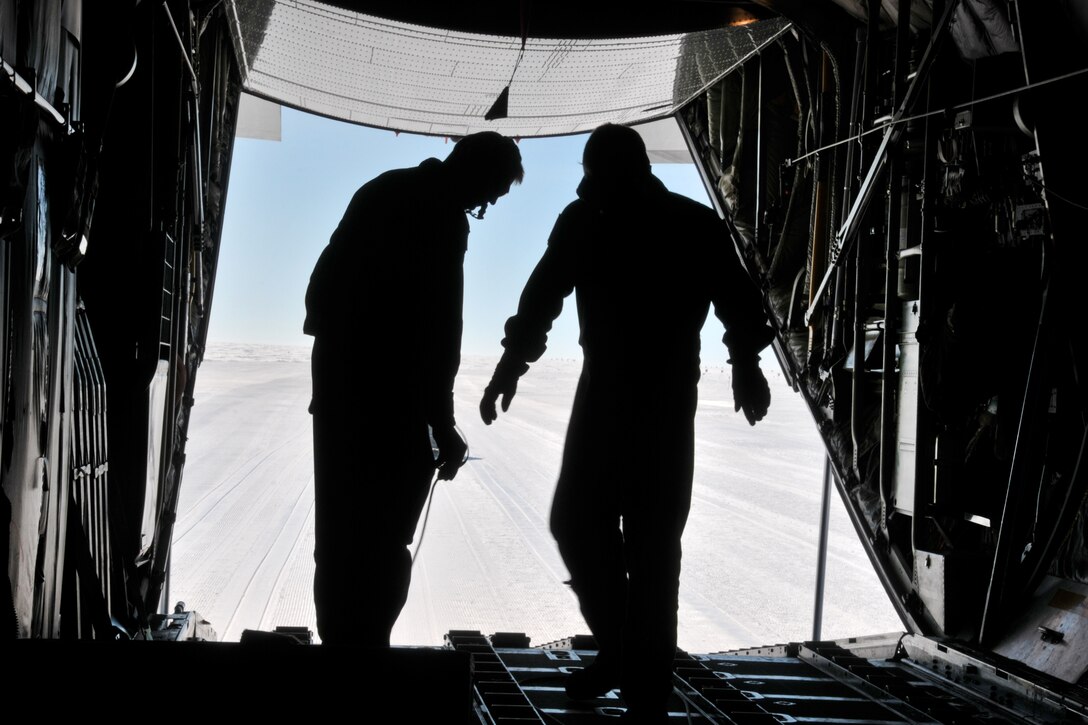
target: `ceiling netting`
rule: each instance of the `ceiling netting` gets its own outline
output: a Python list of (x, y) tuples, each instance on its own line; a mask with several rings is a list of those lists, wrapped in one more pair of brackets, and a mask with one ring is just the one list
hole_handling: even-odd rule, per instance
[[(517, 137), (562, 135), (588, 131), (605, 122), (633, 124), (670, 115), (790, 27), (787, 20), (775, 19), (693, 33), (634, 38), (602, 39), (526, 39), (523, 51), (521, 38), (479, 35), (408, 24), (347, 11), (308, 0), (227, 0), (246, 91), (292, 107), (359, 124), (421, 134), (459, 136), (488, 129)], [(488, 121), (484, 117), (505, 86), (510, 85), (507, 117)]]

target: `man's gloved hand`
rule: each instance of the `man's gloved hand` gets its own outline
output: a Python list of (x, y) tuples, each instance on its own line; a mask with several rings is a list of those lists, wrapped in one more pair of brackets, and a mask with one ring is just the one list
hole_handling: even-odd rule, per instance
[(496, 401), (502, 396), (501, 408), (503, 412), (507, 412), (511, 401), (516, 393), (518, 379), (515, 377), (500, 381), (496, 375), (486, 387), (480, 405), (480, 412), (483, 422), (489, 425), (497, 419)]
[(758, 357), (740, 361), (732, 361), (732, 388), (736, 412), (743, 409), (744, 414), (750, 425), (754, 425), (766, 415), (770, 402), (770, 391), (767, 381), (758, 364)]
[(467, 444), (452, 424), (433, 429), (432, 433), (438, 448), (438, 455), (436, 461), (436, 466), (438, 470), (438, 480), (452, 480), (465, 461), (467, 450)]
[(489, 425), (497, 419), (496, 402), (501, 394), (502, 398), (501, 408), (503, 412), (507, 412), (513, 398), (516, 393), (518, 380), (529, 368), (528, 364), (517, 359), (507, 351), (505, 352), (497, 365), (491, 380), (485, 389), (480, 405), (480, 412), (483, 422)]

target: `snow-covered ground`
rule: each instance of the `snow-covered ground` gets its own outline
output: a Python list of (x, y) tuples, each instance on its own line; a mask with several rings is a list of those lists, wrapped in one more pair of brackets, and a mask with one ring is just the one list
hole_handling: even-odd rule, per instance
[[(282, 625), (315, 628), (312, 598), (313, 496), (308, 349), (231, 345), (213, 347), (199, 371), (173, 552), (169, 596), (209, 620), (222, 640), (237, 641), (244, 629), (270, 629)], [(457, 382), (455, 400), (458, 422), (470, 446), (470, 458), (455, 480), (436, 486), (407, 604), (393, 633), (394, 644), (435, 646), (450, 629), (525, 633), (535, 645), (588, 632), (565, 580), (567, 576), (546, 525), (580, 361), (544, 358), (522, 380), (510, 411), (488, 427), (477, 416), (478, 401), (494, 367), (494, 359), (465, 358)], [(822, 448), (808, 411), (771, 361), (763, 362), (772, 386), (772, 410), (753, 428), (733, 408), (728, 366), (705, 366), (700, 387), (693, 505), (684, 541), (678, 645), (693, 654), (812, 638), (819, 516), (824, 466)], [(822, 637), (826, 639), (896, 631), (902, 627), (868, 561), (838, 497), (833, 492)]]

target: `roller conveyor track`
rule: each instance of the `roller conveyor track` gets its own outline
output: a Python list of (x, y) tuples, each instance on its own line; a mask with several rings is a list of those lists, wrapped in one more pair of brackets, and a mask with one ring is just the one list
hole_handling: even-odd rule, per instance
[[(674, 693), (669, 716), (673, 722), (729, 723), (756, 725), (763, 723), (839, 723), (845, 725), (892, 723), (1088, 723), (1084, 688), (1060, 682), (1028, 682), (1000, 664), (925, 638), (894, 634), (826, 642), (793, 643), (711, 654), (677, 653)], [(473, 653), (475, 698), (481, 722), (498, 724), (535, 722), (580, 724), (616, 722), (626, 707), (618, 690), (590, 702), (572, 702), (563, 691), (567, 674), (591, 662), (596, 654), (592, 637), (575, 637), (531, 648), (522, 634), (497, 634), (489, 637), (476, 632), (451, 632), (446, 638), (452, 647)]]

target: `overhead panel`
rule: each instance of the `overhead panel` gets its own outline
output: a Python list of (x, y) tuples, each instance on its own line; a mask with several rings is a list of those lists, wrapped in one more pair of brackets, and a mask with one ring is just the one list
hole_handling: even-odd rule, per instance
[[(790, 27), (787, 20), (773, 19), (697, 32), (636, 38), (594, 39), (546, 39), (509, 37), (464, 33), (397, 22), (305, 0), (228, 0), (233, 34), (247, 92), (295, 108), (359, 124), (419, 134), (457, 136), (490, 129), (515, 137), (564, 135), (589, 131), (604, 122), (634, 124), (670, 115)], [(510, 86), (507, 117), (488, 121), (483, 118), (506, 85)]]
[(236, 137), (277, 141), (282, 141), (282, 129), (281, 106), (268, 100), (243, 93), (240, 97)]
[(693, 158), (675, 117), (669, 117), (634, 126), (635, 130), (639, 133), (645, 144), (650, 164), (674, 163), (685, 164), (693, 163)]

